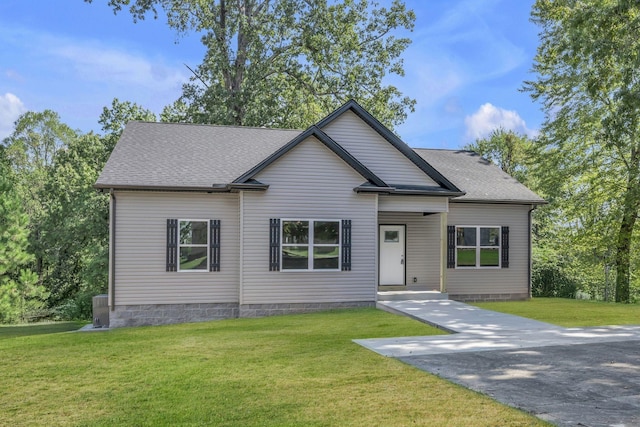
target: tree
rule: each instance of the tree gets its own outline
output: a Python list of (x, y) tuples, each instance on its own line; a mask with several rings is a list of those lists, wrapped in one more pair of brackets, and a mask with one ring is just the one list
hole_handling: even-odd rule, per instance
[(44, 255), (46, 248), (41, 241), (42, 223), (47, 214), (48, 206), (51, 200), (50, 194), (43, 189), (50, 176), (56, 153), (68, 145), (78, 134), (61, 121), (58, 114), (50, 110), (46, 110), (42, 112), (28, 112), (19, 117), (15, 124), (14, 132), (2, 142), (6, 150), (6, 156), (12, 170), (15, 174), (15, 181), (16, 193), (29, 219), (29, 241), (30, 251), (35, 257), (34, 271), (38, 274), (41, 283), (46, 280), (47, 267)]
[(532, 147), (533, 143), (527, 136), (518, 134), (511, 130), (506, 130), (501, 127), (492, 131), (488, 138), (478, 139), (473, 143), (465, 146), (464, 148), (478, 153), (488, 160), (499, 166), (503, 171), (517, 179), (522, 183), (526, 183), (528, 178), (528, 168), (531, 161)]
[(534, 100), (541, 101), (546, 111), (546, 118), (542, 131), (547, 150), (554, 155), (568, 153), (567, 157), (575, 160), (570, 167), (575, 170), (577, 179), (590, 181), (599, 188), (608, 188), (606, 203), (603, 207), (607, 214), (615, 216), (617, 225), (614, 242), (616, 273), (616, 302), (629, 302), (631, 252), (636, 221), (640, 207), (640, 95), (640, 40), (636, 37), (640, 19), (640, 4), (630, 0), (592, 0), (588, 1), (568, 0), (537, 0), (533, 8), (532, 21), (541, 27), (541, 41), (534, 63), (537, 80), (524, 83)]
[(41, 241), (45, 249), (44, 254), (48, 266), (47, 285), (51, 292), (49, 302), (52, 308), (76, 299), (79, 294), (91, 294), (89, 297), (106, 290), (108, 258), (108, 197), (97, 192), (93, 187), (104, 164), (105, 154), (104, 141), (97, 135), (91, 133), (79, 136), (64, 149), (59, 150), (56, 154), (55, 162), (45, 186), (45, 190), (50, 196), (47, 214), (42, 223)]
[(117, 12), (127, 5), (136, 22), (151, 13), (157, 18), (159, 7), (166, 13), (169, 25), (180, 33), (192, 31), (202, 34), (202, 41), (207, 49), (203, 63), (194, 69), (191, 82), (184, 85), (182, 97), (163, 116), (178, 112), (180, 118), (199, 123), (300, 128), (308, 126), (350, 98), (355, 98), (385, 124), (391, 127), (404, 121), (407, 109), (412, 111), (415, 101), (402, 95), (395, 86), (382, 84), (388, 74), (404, 75), (402, 53), (411, 41), (407, 38), (394, 36), (396, 30), (413, 30), (415, 15), (399, 0), (394, 0), (389, 8), (372, 7), (366, 0), (331, 1), (325, 0), (134, 0), (110, 0), (109, 5)]
[(21, 202), (14, 189), (13, 174), (6, 159), (4, 148), (0, 146), (0, 322), (6, 323), (8, 322), (25, 321), (28, 314), (43, 307), (47, 294), (43, 286), (38, 285), (37, 275), (25, 267), (32, 261), (33, 257), (28, 251), (28, 216), (24, 213)]

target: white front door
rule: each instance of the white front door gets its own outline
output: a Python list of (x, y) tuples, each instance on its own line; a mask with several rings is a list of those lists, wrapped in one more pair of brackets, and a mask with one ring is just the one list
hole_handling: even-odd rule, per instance
[(380, 225), (379, 232), (379, 285), (405, 285), (405, 225)]

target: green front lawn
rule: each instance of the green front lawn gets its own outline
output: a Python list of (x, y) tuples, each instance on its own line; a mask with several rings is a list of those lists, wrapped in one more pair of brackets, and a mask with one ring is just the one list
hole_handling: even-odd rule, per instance
[(0, 340), (17, 337), (36, 335), (43, 335), (71, 331), (76, 331), (88, 322), (76, 321), (69, 321), (67, 322), (45, 322), (32, 324), (16, 325), (0, 325)]
[(555, 298), (535, 298), (528, 301), (476, 303), (472, 305), (487, 309), (521, 316), (566, 327), (578, 327), (616, 325), (640, 325), (640, 304), (619, 304), (596, 301)]
[(372, 309), (362, 309), (257, 319), (239, 319), (193, 324), (123, 329), (101, 332), (17, 336), (0, 340), (2, 391), (0, 395), (0, 425), (105, 425), (167, 426), (184, 425), (249, 426), (529, 426), (546, 425), (538, 419), (392, 359), (382, 357), (353, 343), (351, 339), (438, 334), (442, 332), (413, 320)]

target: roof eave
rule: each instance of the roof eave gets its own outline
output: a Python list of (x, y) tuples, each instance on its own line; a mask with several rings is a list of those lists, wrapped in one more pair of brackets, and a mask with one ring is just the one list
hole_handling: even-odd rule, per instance
[(222, 193), (235, 192), (243, 190), (262, 191), (269, 189), (269, 185), (256, 182), (252, 183), (242, 184), (216, 184), (209, 186), (168, 186), (146, 185), (129, 185), (96, 183), (93, 187), (100, 191), (109, 190), (144, 191), (180, 192), (193, 192), (216, 193)]
[(230, 192), (226, 185), (220, 186), (177, 186), (155, 185), (142, 185), (120, 184), (114, 184), (96, 183), (93, 187), (99, 190), (111, 190), (109, 189), (117, 190), (140, 191), (161, 191), (184, 192), (204, 192), (208, 193), (219, 192)]
[(374, 187), (365, 184), (354, 188), (355, 193), (373, 193), (395, 195), (411, 195), (424, 196), (439, 197), (437, 196), (446, 197), (459, 197), (464, 195), (464, 192), (436, 191), (425, 189), (402, 189), (388, 186), (386, 187)]

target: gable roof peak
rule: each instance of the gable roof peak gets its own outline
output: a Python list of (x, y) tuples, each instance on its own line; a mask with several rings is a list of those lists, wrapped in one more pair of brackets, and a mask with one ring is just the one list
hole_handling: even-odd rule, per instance
[(314, 137), (318, 140), (333, 152), (352, 168), (371, 183), (379, 187), (387, 187), (386, 183), (372, 172), (324, 132), (314, 124), (307, 129), (252, 168), (233, 181), (235, 183), (243, 183), (254, 178), (260, 172), (305, 140), (310, 137)]
[(350, 110), (362, 120), (408, 159), (424, 173), (439, 185), (450, 192), (464, 194), (461, 190), (420, 156), (395, 134), (372, 115), (353, 99), (350, 100), (321, 120), (315, 125), (321, 129), (325, 127)]

